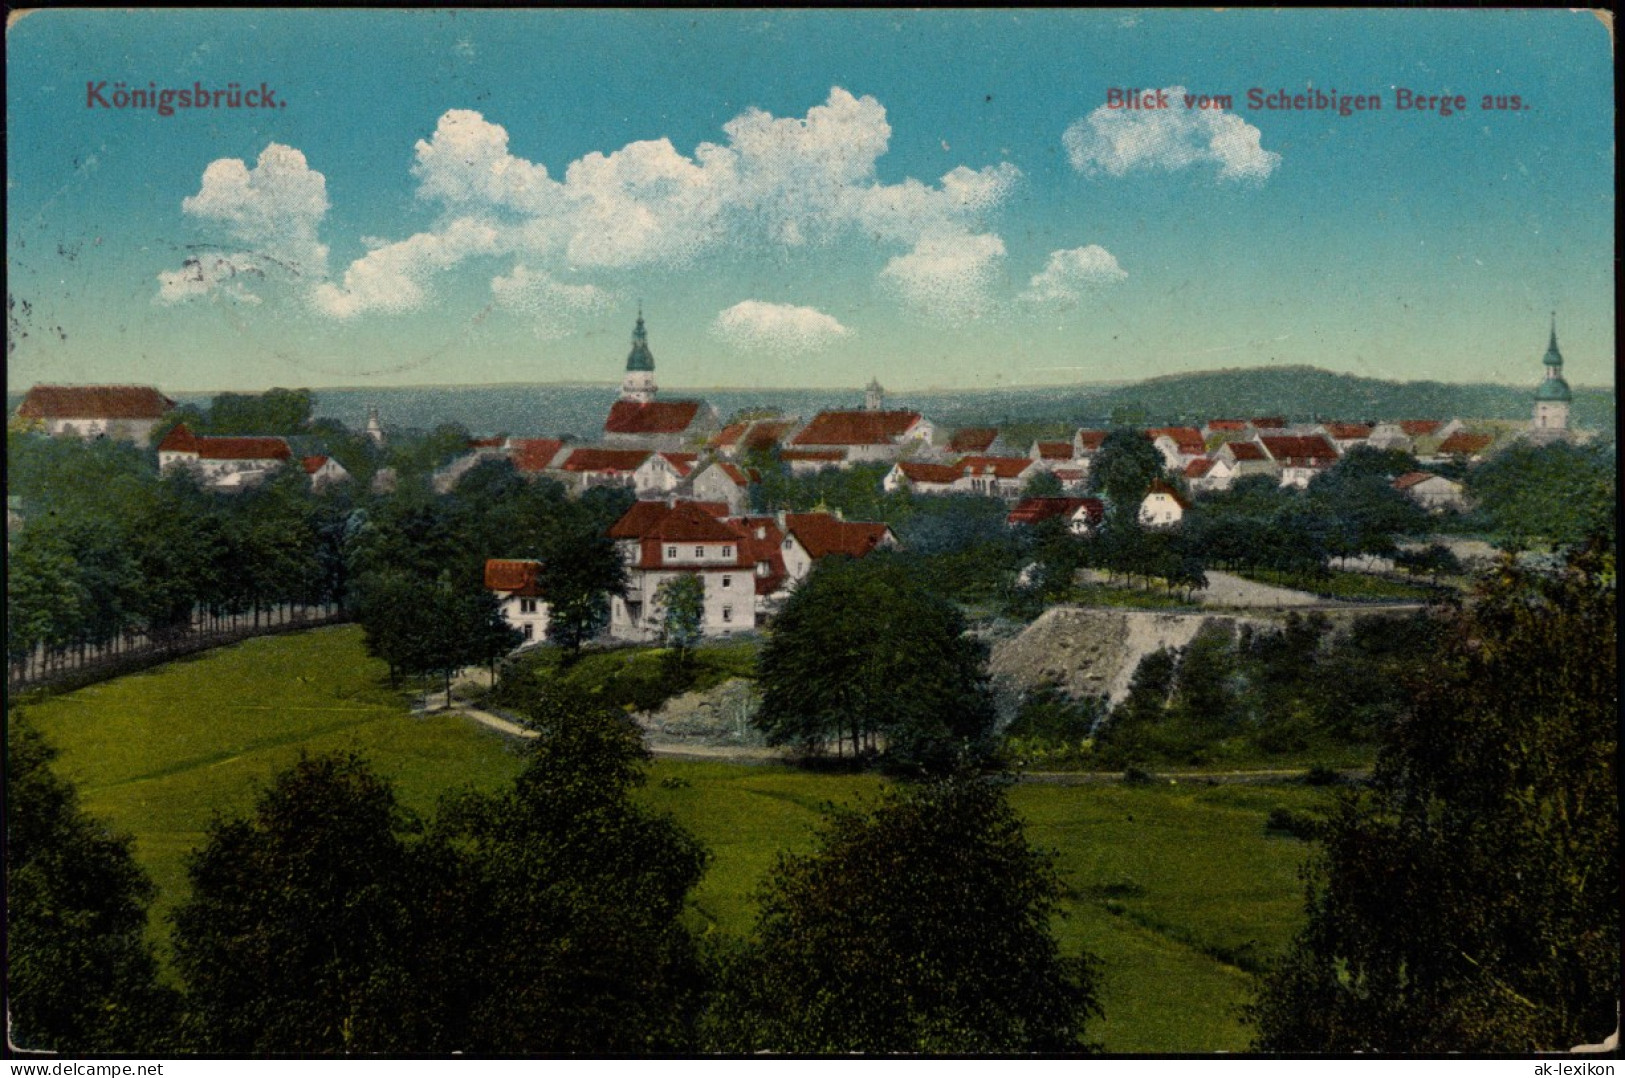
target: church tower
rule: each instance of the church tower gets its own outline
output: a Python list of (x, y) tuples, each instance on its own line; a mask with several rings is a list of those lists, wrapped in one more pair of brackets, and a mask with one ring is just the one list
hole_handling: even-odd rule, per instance
[(873, 378), (865, 390), (865, 399), (864, 410), (871, 412), (876, 412), (884, 410), (884, 391), (878, 380)]
[(1534, 436), (1542, 440), (1554, 440), (1566, 437), (1569, 410), (1572, 397), (1570, 388), (1562, 375), (1563, 359), (1557, 343), (1554, 311), (1549, 346), (1544, 358), (1545, 377), (1536, 391), (1531, 430)]
[(640, 306), (632, 340), (632, 347), (626, 363), (626, 372), (621, 388), (620, 399), (646, 405), (654, 401), (657, 391), (654, 375), (654, 361), (647, 342), (647, 334)]
[(376, 445), (382, 447), (385, 443), (385, 437), (380, 420), (377, 405), (368, 405), (368, 418), (364, 434)]

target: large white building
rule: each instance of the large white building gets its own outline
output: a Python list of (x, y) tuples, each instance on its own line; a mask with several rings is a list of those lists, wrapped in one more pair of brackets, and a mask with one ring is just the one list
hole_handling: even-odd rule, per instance
[(36, 385), (28, 393), (16, 413), (19, 420), (37, 425), (52, 437), (76, 437), (87, 440), (110, 438), (145, 446), (165, 413), (177, 407), (175, 402), (150, 386), (110, 385), (75, 386)]

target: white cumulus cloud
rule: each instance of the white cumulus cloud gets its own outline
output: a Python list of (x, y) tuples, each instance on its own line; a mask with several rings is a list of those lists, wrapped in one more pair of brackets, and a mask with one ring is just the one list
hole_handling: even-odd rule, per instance
[(711, 327), (712, 334), (740, 350), (790, 354), (807, 353), (821, 350), (852, 332), (835, 318), (812, 307), (745, 300), (719, 313)]
[(1162, 91), (1171, 107), (1164, 109), (1114, 109), (1102, 106), (1070, 125), (1062, 136), (1071, 163), (1079, 172), (1120, 176), (1135, 170), (1177, 170), (1201, 164), (1217, 165), (1217, 179), (1229, 181), (1263, 181), (1281, 164), (1280, 154), (1262, 149), (1260, 130), (1229, 111), (1184, 107), (1185, 87), (1175, 86)]
[(1075, 303), (1087, 292), (1121, 282), (1128, 276), (1111, 253), (1097, 245), (1053, 251), (1044, 269), (1031, 278), (1028, 287), (1019, 297), (1023, 302), (1051, 305), (1069, 305)]
[(302, 151), (272, 142), (262, 152), (252, 169), (240, 158), (217, 159), (205, 168), (198, 193), (182, 201), (184, 214), (217, 227), (239, 250), (189, 258), (179, 270), (160, 274), (159, 301), (170, 303), (222, 293), (247, 302), (257, 301), (252, 285), (272, 272), (281, 280), (319, 281), (327, 270), (328, 248), (319, 241), (319, 227), (329, 207), (323, 174), (310, 168)]
[(613, 294), (593, 284), (573, 284), (557, 280), (545, 270), (534, 270), (520, 262), (509, 274), (496, 276), (491, 283), (493, 295), (500, 306), (526, 315), (539, 338), (552, 339), (568, 335), (580, 318), (607, 309), (615, 300)]
[(883, 268), (881, 276), (907, 303), (924, 313), (952, 324), (960, 324), (986, 314), (993, 305), (991, 290), (1005, 254), (1004, 242), (997, 236), (990, 234), (952, 234), (923, 237), (909, 253), (892, 258)]

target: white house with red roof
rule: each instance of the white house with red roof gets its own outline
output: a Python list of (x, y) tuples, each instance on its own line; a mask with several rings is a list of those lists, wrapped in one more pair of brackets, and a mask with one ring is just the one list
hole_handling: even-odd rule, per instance
[(719, 456), (730, 459), (751, 452), (762, 452), (778, 448), (800, 423), (800, 419), (793, 417), (775, 417), (729, 423), (707, 441), (706, 447)]
[(942, 464), (925, 461), (898, 461), (882, 479), (882, 489), (888, 493), (907, 491), (918, 494), (946, 494), (963, 490), (964, 470), (953, 464)]
[(1306, 487), (1314, 476), (1326, 471), (1337, 463), (1340, 453), (1325, 435), (1281, 435), (1261, 434), (1257, 440), (1265, 452), (1280, 470), (1280, 482), (1282, 486)]
[(1188, 500), (1176, 489), (1160, 479), (1152, 482), (1140, 506), (1138, 518), (1142, 526), (1156, 528), (1172, 527), (1178, 524), (1190, 507)]
[(833, 555), (861, 558), (878, 549), (898, 546), (897, 539), (885, 523), (846, 521), (836, 512), (782, 513), (778, 519), (785, 537), (781, 542), (781, 552), (787, 578), (785, 588), (790, 588), (807, 576), (818, 561)]
[(279, 469), (294, 457), (288, 444), (282, 437), (204, 436), (194, 435), (184, 422), (173, 428), (158, 445), (159, 470), (168, 472), (179, 468), (190, 468), (210, 487), (220, 490), (240, 489), (258, 482)]
[(16, 416), (27, 424), (36, 424), (52, 437), (76, 437), (88, 440), (106, 437), (145, 446), (165, 413), (175, 408), (177, 404), (153, 387), (128, 385), (37, 385), (31, 388), (17, 409)]
[(349, 472), (336, 459), (326, 455), (304, 456), (301, 460), (302, 469), (308, 477), (313, 491), (320, 491), (340, 482), (347, 482), (352, 478)]
[(1189, 462), (1205, 455), (1206, 449), (1202, 433), (1194, 427), (1151, 428), (1145, 432), (1146, 436), (1163, 456), (1165, 468), (1170, 471), (1182, 471)]
[(1346, 454), (1355, 447), (1369, 444), (1375, 425), (1355, 422), (1333, 422), (1322, 423), (1316, 428), (1316, 432), (1325, 434), (1333, 443), (1341, 454)]
[(846, 463), (895, 461), (901, 457), (931, 446), (935, 433), (933, 425), (918, 412), (897, 410), (821, 411), (789, 440), (791, 451), (831, 453), (839, 454), (837, 459)]
[(1059, 468), (1072, 467), (1074, 460), (1074, 446), (1072, 441), (1050, 441), (1038, 440), (1033, 443), (1028, 453), (1029, 458), (1036, 462), (1042, 469), (1052, 472)]
[(742, 533), (714, 512), (722, 507), (675, 501), (638, 501), (611, 527), (608, 534), (621, 551), (628, 568), (629, 585), (625, 595), (611, 598), (610, 636), (642, 642), (659, 638), (665, 614), (656, 597), (661, 584), (682, 574), (699, 575), (703, 585), (702, 633), (721, 637), (756, 628), (756, 559), (746, 545)]
[(603, 440), (610, 447), (674, 450), (700, 446), (718, 428), (718, 416), (711, 406), (699, 400), (657, 400), (658, 391), (654, 376), (654, 359), (648, 346), (646, 327), (640, 310), (636, 323), (619, 399), (614, 402), (603, 426)]
[(1432, 512), (1457, 511), (1465, 510), (1467, 506), (1464, 486), (1460, 483), (1432, 473), (1416, 471), (1407, 473), (1394, 480), (1392, 486), (1424, 508)]
[(945, 454), (956, 458), (968, 455), (1008, 455), (1009, 449), (998, 428), (963, 428), (953, 431), (943, 449)]
[(1105, 519), (1105, 508), (1102, 499), (1091, 497), (1030, 497), (1022, 499), (1006, 518), (1007, 524), (1029, 526), (1058, 517), (1064, 520), (1072, 533), (1083, 536), (1091, 535)]
[(973, 457), (963, 458), (954, 465), (962, 471), (970, 492), (1012, 499), (1018, 497), (1026, 483), (1043, 469), (1039, 462), (1027, 457)]
[(538, 582), (543, 563), (534, 560), (518, 559), (488, 559), (485, 565), (484, 582), (487, 589), (497, 594), (504, 619), (523, 634), (526, 645), (544, 641), (549, 620), (549, 606), (542, 598)]

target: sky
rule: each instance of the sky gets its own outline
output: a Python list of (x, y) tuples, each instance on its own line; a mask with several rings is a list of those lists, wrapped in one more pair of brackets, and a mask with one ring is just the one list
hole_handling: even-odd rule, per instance
[[(14, 22), (7, 32), (8, 392), (40, 382), (136, 382), (174, 390), (618, 381), (641, 303), (662, 387), (847, 387), (878, 377), (891, 390), (1111, 383), (1205, 369), (1302, 364), (1378, 378), (1536, 384), (1554, 309), (1571, 383), (1613, 386), (1614, 92), (1609, 33), (1593, 14), (1561, 11), (371, 11), (45, 11)], [(1253, 106), (1331, 101), (1375, 97), (1377, 110)], [(1399, 107), (1413, 101), (1461, 96), (1464, 109)]]

